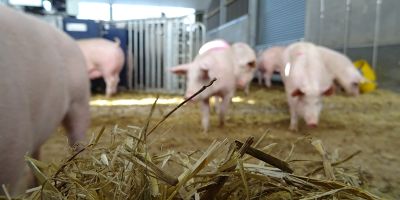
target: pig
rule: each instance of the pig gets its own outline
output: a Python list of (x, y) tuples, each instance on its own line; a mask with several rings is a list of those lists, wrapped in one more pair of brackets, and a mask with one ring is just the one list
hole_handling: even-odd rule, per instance
[(284, 65), (282, 57), (285, 47), (283, 46), (274, 46), (263, 51), (260, 55), (258, 61), (258, 69), (261, 73), (263, 78), (264, 78), (264, 83), (266, 87), (270, 88), (272, 84), (271, 83), (271, 79), (274, 72), (279, 72), (280, 74), (280, 68), (281, 70), (284, 66)]
[[(70, 146), (84, 141), (86, 131), (89, 125), (90, 116), (89, 111), (89, 80), (84, 58), (76, 42), (70, 37), (48, 24), (28, 15), (16, 11), (0, 5), (0, 22), (1, 26), (0, 33), (1, 37), (0, 44), (0, 139), (0, 185), (5, 184), (13, 196), (25, 188), (23, 173), (25, 167), (24, 158), (26, 154), (38, 158), (40, 147), (55, 130), (60, 123), (65, 126)], [(0, 196), (5, 191), (0, 188)]]
[(283, 59), (285, 66), (281, 71), (281, 75), (283, 80), (288, 101), (290, 116), (290, 123), (289, 130), (298, 131), (298, 120), (299, 116), (303, 118), (309, 127), (317, 127), (319, 120), (319, 115), (322, 109), (322, 96), (327, 96), (332, 94), (334, 90), (333, 83), (333, 77), (325, 66), (317, 46), (311, 43), (305, 42), (298, 42), (292, 44), (285, 49), (283, 55)]
[(125, 60), (124, 53), (122, 49), (119, 45), (119, 41), (115, 42), (110, 41), (106, 39), (98, 38), (93, 38), (91, 39), (83, 39), (77, 41), (79, 46), (82, 51), (86, 61), (90, 79), (95, 79), (100, 77), (104, 78), (106, 85), (106, 96), (110, 97), (117, 92), (117, 88), (119, 81), (119, 75), (123, 67)]
[(350, 59), (346, 56), (338, 52), (322, 46), (318, 46), (318, 49), (327, 68), (332, 74), (335, 80), (344, 89), (346, 93), (350, 95), (355, 96), (359, 95), (359, 84), (365, 81), (365, 80), (361, 74), (353, 64)]
[[(211, 45), (208, 43), (204, 44), (201, 49), (207, 48), (207, 50), (201, 51), (199, 55), (197, 55), (193, 62), (177, 66), (170, 68), (170, 71), (176, 74), (187, 75), (187, 80), (186, 87), (185, 98), (189, 98), (203, 86), (208, 84), (212, 79), (216, 78), (217, 80), (214, 84), (192, 99), (194, 101), (199, 101), (202, 113), (202, 122), (203, 131), (207, 132), (209, 128), (210, 102), (210, 98), (214, 96), (221, 98), (221, 102), (218, 106), (220, 127), (224, 125), (225, 115), (233, 97), (237, 86), (239, 85), (244, 87), (248, 76), (242, 78), (240, 74), (243, 70), (245, 74), (252, 70), (240, 69), (240, 67), (247, 67), (249, 63), (245, 60), (240, 60), (235, 57), (242, 51), (240, 48), (243, 44), (238, 44), (233, 48), (225, 43), (220, 41), (213, 44), (220, 44), (218, 45)], [(239, 65), (239, 61), (242, 62), (242, 66)]]

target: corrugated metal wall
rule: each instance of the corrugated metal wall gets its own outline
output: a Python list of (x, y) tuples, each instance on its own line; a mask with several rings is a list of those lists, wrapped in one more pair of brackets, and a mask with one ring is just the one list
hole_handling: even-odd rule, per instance
[(240, 17), (247, 14), (248, 12), (248, 10), (249, 0), (235, 0), (230, 3), (228, 3), (227, 8), (227, 14), (226, 18), (227, 22), (231, 21)]
[(207, 30), (210, 30), (216, 28), (220, 25), (220, 15), (219, 10), (220, 4), (220, 0), (212, 0), (208, 9), (207, 16), (206, 24)]
[(306, 4), (305, 0), (263, 0), (259, 1), (258, 8), (258, 22), (257, 39), (256, 41), (257, 45), (270, 45), (284, 43), (297, 40), (304, 38), (305, 22)]

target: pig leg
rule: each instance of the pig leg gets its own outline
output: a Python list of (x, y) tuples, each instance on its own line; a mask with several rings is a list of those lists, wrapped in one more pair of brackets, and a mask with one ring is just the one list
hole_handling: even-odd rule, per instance
[(201, 109), (202, 115), (202, 121), (203, 132), (208, 132), (209, 125), (210, 109), (209, 99), (208, 98), (201, 101), (200, 102)]
[(233, 94), (228, 94), (230, 95), (223, 96), (219, 108), (219, 126), (222, 127), (224, 126), (225, 120), (225, 115), (227, 112), (229, 106), (231, 102), (231, 100), (233, 96)]
[(262, 85), (262, 80), (263, 82), (262, 78), (263, 80), (263, 74), (260, 72), (259, 71), (256, 75), (257, 76), (258, 84), (258, 85)]
[(296, 112), (294, 98), (293, 100), (290, 96), (289, 98), (289, 103), (290, 119), (290, 123), (289, 130), (294, 131), (298, 131), (298, 116)]
[(105, 77), (106, 87), (106, 96), (109, 97), (117, 92), (117, 88), (119, 81), (119, 75), (115, 75), (111, 76)]
[(265, 73), (264, 76), (265, 86), (269, 88), (271, 87), (271, 75), (267, 73)]
[(85, 137), (85, 133), (89, 125), (90, 116), (89, 109), (88, 101), (88, 97), (84, 98), (79, 101), (72, 102), (72, 103), (63, 121), (63, 124), (67, 132), (67, 134), (69, 141), (69, 145), (72, 146), (78, 143), (83, 141)]
[(244, 95), (249, 95), (250, 89), (250, 81), (245, 87), (244, 93), (246, 94)]
[(212, 97), (210, 98), (214, 98), (214, 102), (213, 106), (210, 105), (211, 112), (214, 113), (219, 113), (220, 98), (217, 96)]
[[(10, 192), (12, 196), (18, 194), (22, 193), (26, 188), (26, 182), (27, 180), (23, 178), (24, 173), (29, 171), (28, 169), (24, 170), (25, 168), (24, 155), (31, 152), (29, 152), (32, 147), (31, 140), (32, 142), (31, 134), (29, 134), (32, 130), (29, 117), (20, 112), (14, 112), (18, 110), (11, 106), (11, 110), (4, 106), (2, 112), (7, 113), (15, 113), (16, 116), (5, 117), (0, 119), (2, 126), (1, 128), (3, 132), (0, 135), (0, 140), (2, 144), (0, 147), (0, 185), (5, 184), (7, 188), (8, 192)], [(0, 195), (4, 195), (4, 190), (0, 187)], [(11, 145), (5, 145), (7, 144), (13, 144)], [(9, 104), (3, 104), (6, 105), (11, 105)]]
[[(26, 174), (27, 180), (28, 188), (32, 188), (38, 186), (40, 184), (34, 175), (32, 171), (32, 170), (27, 167), (26, 166), (27, 170)], [(33, 156), (31, 157), (37, 160), (40, 160), (40, 148), (37, 149), (33, 152), (31, 156)]]

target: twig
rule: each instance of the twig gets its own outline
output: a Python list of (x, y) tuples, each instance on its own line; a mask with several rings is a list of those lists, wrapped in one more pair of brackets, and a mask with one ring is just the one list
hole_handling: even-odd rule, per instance
[(12, 199), (5, 185), (3, 183), (2, 185), (2, 189), (7, 199), (7, 200), (11, 200)]
[[(285, 162), (279, 159), (274, 157), (259, 150), (251, 147), (250, 147), (248, 148), (247, 148), (245, 153), (246, 153), (252, 156), (269, 164), (280, 169), (285, 172), (291, 173), (294, 171), (289, 167), (288, 163)], [(235, 141), (237, 150), (238, 149), (241, 148), (243, 145), (244, 144), (238, 141)]]
[(215, 78), (211, 80), (209, 84), (204, 86), (198, 91), (187, 99), (185, 100), (168, 113), (147, 133), (147, 137), (149, 135), (163, 122), (172, 114), (178, 109), (186, 103), (202, 92), (207, 88), (211, 86), (217, 79)]
[[(340, 161), (333, 163), (332, 162), (332, 166), (336, 166), (348, 161), (349, 160), (356, 156), (357, 155), (361, 153), (361, 150), (360, 150), (356, 151), (356, 152), (352, 154)], [(323, 169), (324, 169), (322, 165), (321, 167), (319, 167), (315, 169), (311, 172), (307, 173), (306, 176), (309, 176), (314, 174)]]

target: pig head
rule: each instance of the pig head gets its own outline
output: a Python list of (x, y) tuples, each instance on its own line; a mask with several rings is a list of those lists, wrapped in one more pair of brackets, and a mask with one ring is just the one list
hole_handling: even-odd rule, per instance
[(283, 57), (285, 65), (284, 70), (280, 72), (283, 79), (288, 100), (290, 115), (290, 125), (289, 129), (294, 130), (298, 130), (298, 120), (299, 116), (303, 118), (308, 126), (313, 127), (317, 126), (319, 121), (319, 117), (322, 107), (322, 96), (333, 94), (334, 89), (332, 85), (333, 83), (333, 78), (324, 65), (324, 63), (316, 46), (310, 43), (304, 42), (299, 42), (291, 45), (285, 49)]
[(254, 50), (247, 44), (246, 43), (238, 42), (239, 43), (234, 43), (231, 48), (232, 48), (234, 56), (233, 55), (234, 62), (236, 62), (235, 68), (236, 84), (238, 88), (248, 90), (248, 87), (252, 79), (253, 79), (256, 68), (256, 55)]
[(199, 101), (201, 106), (202, 116), (202, 125), (205, 132), (209, 129), (209, 115), (210, 111), (209, 98), (213, 96), (217, 96), (222, 98), (222, 101), (219, 107), (219, 118), (221, 127), (224, 123), (225, 114), (227, 111), (228, 107), (235, 92), (236, 84), (236, 78), (234, 73), (234, 69), (236, 64), (233, 59), (233, 53), (231, 48), (219, 48), (210, 50), (198, 55), (193, 62), (177, 66), (170, 69), (172, 73), (186, 75), (187, 79), (185, 97), (187, 98), (191, 96), (196, 92), (201, 89), (201, 87), (208, 84), (213, 78), (217, 79), (214, 84), (192, 99), (194, 101)]
[(271, 79), (274, 72), (280, 72), (280, 71), (284, 66), (282, 55), (285, 48), (286, 47), (280, 46), (275, 46), (267, 49), (260, 54), (257, 64), (258, 64), (258, 69), (261, 73), (263, 76), (265, 84), (267, 87), (271, 87)]
[(365, 81), (364, 77), (361, 74), (353, 64), (350, 59), (346, 56), (338, 52), (322, 46), (318, 46), (318, 49), (325, 64), (328, 70), (333, 76), (340, 86), (344, 89), (347, 94), (355, 96), (359, 95), (359, 84)]
[(105, 81), (106, 85), (106, 96), (109, 97), (117, 92), (117, 88), (119, 81), (119, 75), (123, 67), (125, 60), (123, 51), (119, 45), (119, 42), (113, 42), (106, 39), (98, 38), (88, 39), (78, 40), (78, 44), (83, 53), (87, 64), (87, 68), (89, 73), (89, 78), (92, 79), (103, 77)]
[[(0, 97), (0, 185), (5, 184), (13, 195), (24, 190), (22, 175), (25, 167), (24, 154), (38, 156), (40, 147), (55, 130), (61, 122), (65, 125), (70, 146), (84, 140), (86, 130), (89, 124), (89, 80), (84, 58), (75, 42), (67, 35), (47, 24), (33, 17), (15, 11), (4, 6), (0, 6), (0, 23), (2, 27), (0, 31), (1, 38), (0, 43)], [(0, 190), (1, 195), (4, 190)]]

